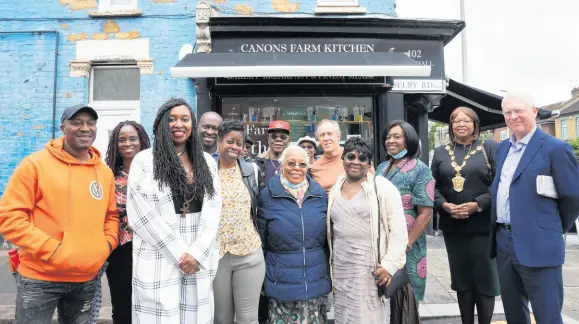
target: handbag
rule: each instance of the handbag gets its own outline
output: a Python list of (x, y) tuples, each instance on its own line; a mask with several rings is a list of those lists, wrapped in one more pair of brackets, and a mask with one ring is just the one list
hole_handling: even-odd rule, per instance
[[(398, 270), (393, 274), (391, 274), (391, 280), (389, 286), (383, 285), (381, 286), (377, 285), (378, 289), (378, 297), (386, 296), (386, 298), (390, 298), (400, 289), (407, 285), (410, 281), (405, 266), (403, 268)], [(380, 205), (380, 201), (378, 197), (378, 193), (376, 181), (376, 176), (374, 182), (374, 187), (377, 199), (378, 205), (378, 231), (377, 244), (378, 256), (377, 260), (380, 260), (380, 242), (381, 222)]]

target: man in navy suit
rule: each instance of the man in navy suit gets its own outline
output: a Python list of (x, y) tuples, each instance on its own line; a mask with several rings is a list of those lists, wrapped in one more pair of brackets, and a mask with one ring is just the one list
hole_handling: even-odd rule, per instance
[[(491, 258), (496, 257), (500, 283), (501, 295), (507, 322), (515, 324), (531, 323), (528, 305), (530, 301), (536, 321), (540, 324), (562, 324), (561, 314), (563, 303), (562, 265), (565, 258), (565, 250), (563, 234), (567, 232), (579, 214), (579, 167), (577, 159), (570, 145), (551, 136), (538, 129), (535, 122), (538, 110), (529, 94), (508, 92), (501, 104), (506, 123), (512, 134), (510, 140), (501, 141), (497, 149), (497, 170), (492, 187), (491, 244)], [(540, 175), (551, 177), (555, 186), (558, 198), (549, 198), (537, 193), (537, 178)]]

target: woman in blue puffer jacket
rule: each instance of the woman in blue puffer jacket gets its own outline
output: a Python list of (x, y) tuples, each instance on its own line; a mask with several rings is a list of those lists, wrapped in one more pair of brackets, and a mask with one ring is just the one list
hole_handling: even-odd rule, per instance
[(269, 302), (269, 316), (268, 323), (326, 323), (329, 306), (327, 295), (331, 290), (326, 232), (327, 196), (321, 186), (312, 178), (306, 175), (309, 159), (305, 150), (295, 145), (287, 148), (281, 155), (281, 174), (272, 177), (260, 194), (258, 208), (258, 228), (261, 236), (265, 254), (266, 270), (265, 283), (265, 294)]

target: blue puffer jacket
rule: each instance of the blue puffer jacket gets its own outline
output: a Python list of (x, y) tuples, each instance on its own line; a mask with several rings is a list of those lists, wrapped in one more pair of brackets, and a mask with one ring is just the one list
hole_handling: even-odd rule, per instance
[(281, 301), (303, 301), (327, 295), (331, 290), (331, 282), (329, 273), (328, 250), (326, 235), (327, 196), (325, 192), (317, 182), (308, 176), (309, 188), (306, 193), (301, 209), (296, 201), (282, 186), (279, 174), (270, 179), (267, 186), (261, 190), (258, 205), (258, 227), (262, 240), (265, 252), (266, 274), (264, 283), (266, 296)]

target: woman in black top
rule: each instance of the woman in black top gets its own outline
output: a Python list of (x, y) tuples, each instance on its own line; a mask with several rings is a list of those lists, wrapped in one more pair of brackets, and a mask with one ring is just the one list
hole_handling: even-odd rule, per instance
[(480, 120), (474, 111), (466, 107), (457, 107), (451, 115), (449, 125), (450, 143), (436, 148), (431, 165), (432, 175), (436, 181), (435, 190), (435, 210), (440, 214), (440, 227), (443, 233), (448, 256), (451, 274), (451, 288), (456, 291), (463, 324), (474, 324), (474, 309), (476, 304), (479, 324), (490, 324), (494, 310), (495, 296), (499, 295), (498, 277), (495, 261), (490, 259), (489, 252), (491, 201), (491, 187), (495, 169), (495, 155), (496, 143), (492, 141), (482, 141), (478, 139), (480, 131)]

